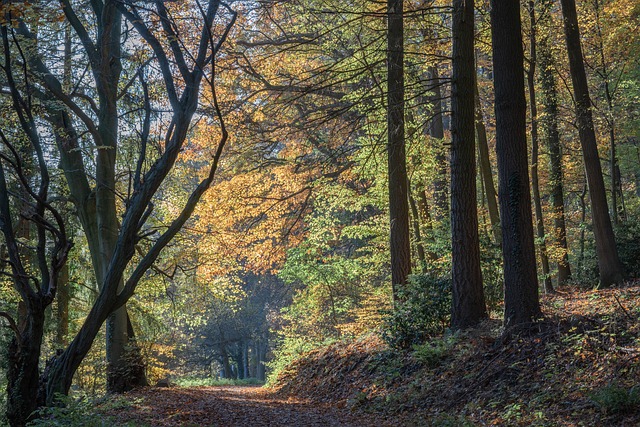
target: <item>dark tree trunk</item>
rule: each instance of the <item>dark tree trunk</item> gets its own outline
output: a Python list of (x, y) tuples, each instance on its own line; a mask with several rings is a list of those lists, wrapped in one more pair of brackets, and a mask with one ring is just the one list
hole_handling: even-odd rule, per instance
[(493, 0), (491, 13), (495, 98), (496, 130), (496, 145), (498, 164), (500, 215), (502, 224), (505, 300), (505, 327), (533, 322), (540, 314), (538, 287), (534, 246), (528, 170), (526, 132), (526, 105), (524, 91), (523, 51), (520, 15), (520, 3), (516, 0)]
[(540, 79), (543, 95), (542, 99), (545, 112), (543, 120), (549, 154), (551, 197), (551, 202), (553, 207), (554, 233), (556, 244), (562, 252), (558, 265), (558, 271), (557, 282), (558, 286), (565, 284), (571, 277), (571, 270), (569, 262), (566, 231), (562, 163), (562, 157), (558, 125), (558, 112), (556, 81), (553, 72), (553, 61), (547, 38), (543, 37), (539, 45), (540, 49)]
[(485, 192), (493, 236), (496, 244), (500, 245), (502, 241), (500, 223), (497, 195), (495, 188), (489, 153), (488, 141), (479, 94), (478, 87), (476, 78), (475, 87), (475, 123), (476, 135), (478, 143), (478, 155), (479, 159), (478, 163)]
[(583, 60), (575, 1), (571, 0), (561, 0), (565, 34), (576, 109), (576, 115), (591, 203), (592, 219), (599, 269), (599, 287), (607, 287), (622, 282), (624, 278), (624, 269), (619, 259), (607, 203), (606, 194), (591, 111), (591, 105), (585, 69)]
[(452, 268), (452, 288), (453, 292), (451, 325), (455, 330), (474, 326), (487, 317), (480, 264), (476, 192), (476, 165), (474, 127), (474, 93), (475, 77), (474, 54), (474, 0), (453, 0), (453, 25), (452, 29), (453, 41), (452, 109), (451, 192)]
[(387, 64), (388, 80), (387, 109), (388, 143), (389, 206), (390, 222), (390, 245), (392, 282), (394, 299), (397, 299), (397, 286), (403, 286), (406, 282), (411, 270), (410, 247), (409, 216), (404, 124), (404, 88), (403, 5), (403, 0), (387, 0), (388, 38)]
[(20, 337), (13, 337), (8, 349), (7, 392), (7, 419), (12, 427), (22, 427), (32, 418), (32, 414), (43, 404), (42, 395), (36, 395), (39, 385), (40, 376), (39, 361), (44, 331), (44, 307), (40, 306), (40, 301), (32, 301), (28, 309), (24, 326)]
[(531, 182), (536, 220), (536, 227), (540, 260), (542, 271), (544, 288), (546, 293), (553, 293), (554, 289), (551, 280), (549, 262), (545, 238), (545, 232), (539, 186), (538, 166), (539, 154), (538, 119), (535, 88), (535, 75), (537, 62), (536, 49), (536, 34), (537, 26), (535, 14), (535, 4), (533, 0), (530, 0), (528, 5), (531, 29), (530, 30), (530, 53), (529, 68), (527, 72), (527, 83), (529, 95), (529, 102), (531, 121)]

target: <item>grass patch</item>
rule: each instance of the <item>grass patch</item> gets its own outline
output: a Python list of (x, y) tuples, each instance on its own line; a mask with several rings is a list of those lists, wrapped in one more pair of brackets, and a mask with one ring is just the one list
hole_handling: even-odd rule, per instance
[(261, 386), (265, 383), (255, 378), (241, 379), (229, 379), (223, 378), (221, 379), (197, 377), (184, 377), (175, 380), (175, 384), (180, 387), (191, 387), (214, 386), (250, 386), (252, 385)]

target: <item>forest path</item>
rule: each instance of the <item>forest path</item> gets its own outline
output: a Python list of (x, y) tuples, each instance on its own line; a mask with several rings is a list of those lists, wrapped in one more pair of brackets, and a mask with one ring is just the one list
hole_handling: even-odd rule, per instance
[(393, 425), (387, 421), (370, 415), (353, 413), (347, 408), (340, 408), (328, 403), (320, 404), (301, 399), (279, 397), (271, 389), (255, 386), (212, 386), (208, 387), (178, 388), (147, 388), (134, 391), (123, 396), (126, 404), (118, 408), (112, 408), (104, 412), (115, 420), (119, 425), (152, 426), (165, 427), (182, 426), (186, 427), (205, 426), (243, 426), (269, 427), (284, 426), (349, 426), (360, 427)]

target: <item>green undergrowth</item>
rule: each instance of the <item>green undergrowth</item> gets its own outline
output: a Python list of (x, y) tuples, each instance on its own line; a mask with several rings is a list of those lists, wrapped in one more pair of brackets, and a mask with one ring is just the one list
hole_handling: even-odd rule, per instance
[(281, 394), (346, 405), (355, 411), (374, 413), (396, 420), (402, 425), (433, 426), (499, 425), (504, 426), (565, 426), (640, 425), (640, 288), (637, 284), (621, 288), (597, 291), (572, 288), (562, 289), (559, 294), (543, 298), (544, 320), (515, 334), (505, 335), (498, 320), (488, 321), (476, 329), (428, 339), (404, 351), (391, 347), (388, 342), (372, 335), (347, 342), (340, 342), (310, 351), (283, 370), (273, 386)]
[(137, 423), (116, 423), (113, 417), (103, 415), (95, 409), (100, 406), (100, 412), (112, 410), (125, 410), (136, 403), (123, 396), (114, 396), (98, 398), (91, 398), (84, 396), (75, 398), (62, 396), (60, 400), (61, 405), (58, 407), (42, 408), (37, 413), (38, 418), (28, 424), (28, 427), (44, 426), (77, 427), (110, 427), (116, 425), (123, 427), (147, 427), (146, 425)]
[(265, 383), (255, 378), (239, 379), (231, 379), (223, 378), (219, 379), (207, 377), (183, 377), (175, 380), (175, 385), (182, 387), (192, 387), (215, 386), (248, 386), (253, 385), (260, 386)]

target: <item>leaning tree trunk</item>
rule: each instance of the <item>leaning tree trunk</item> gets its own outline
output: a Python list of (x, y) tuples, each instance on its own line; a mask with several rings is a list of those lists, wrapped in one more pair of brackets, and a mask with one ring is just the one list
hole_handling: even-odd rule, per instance
[(476, 166), (474, 124), (475, 113), (474, 93), (475, 77), (474, 54), (474, 0), (453, 0), (453, 44), (451, 116), (452, 124), (451, 177), (451, 222), (452, 244), (452, 312), (451, 325), (455, 330), (474, 326), (487, 317), (484, 295), (480, 262), (476, 192)]
[(540, 314), (539, 299), (534, 246), (528, 170), (526, 133), (526, 105), (524, 91), (523, 51), (520, 15), (520, 2), (516, 0), (493, 0), (491, 13), (495, 98), (496, 130), (496, 147), (498, 162), (500, 213), (502, 226), (504, 270), (505, 302), (505, 326), (509, 327), (534, 321)]
[(575, 101), (576, 115), (591, 203), (591, 212), (599, 270), (599, 286), (606, 287), (622, 282), (624, 278), (624, 269), (619, 258), (608, 208), (604, 183), (593, 122), (589, 92), (582, 54), (575, 0), (561, 0), (565, 34)]
[(405, 285), (411, 270), (410, 247), (409, 216), (404, 123), (404, 69), (403, 62), (404, 58), (403, 35), (403, 0), (387, 0), (388, 35), (387, 68), (388, 74), (387, 107), (389, 199), (391, 267), (393, 292), (394, 300), (398, 295), (398, 286)]
[(491, 222), (492, 233), (496, 244), (500, 245), (502, 240), (497, 196), (495, 188), (489, 153), (488, 141), (479, 94), (477, 80), (476, 78), (475, 89), (475, 122), (476, 136), (478, 144), (478, 155), (479, 159), (478, 163), (483, 184), (485, 191), (490, 222)]

